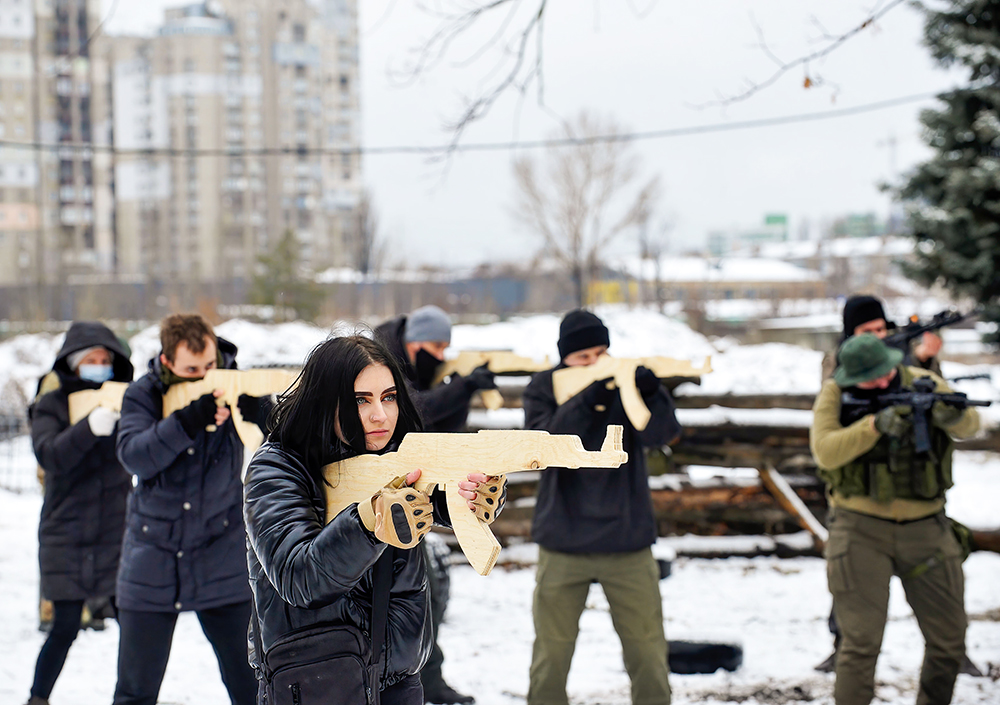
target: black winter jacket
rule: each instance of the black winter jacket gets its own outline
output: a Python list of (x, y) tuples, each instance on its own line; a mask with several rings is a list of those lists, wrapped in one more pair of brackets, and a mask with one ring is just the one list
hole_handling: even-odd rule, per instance
[(598, 411), (584, 403), (583, 395), (577, 395), (560, 406), (556, 404), (552, 383), (552, 374), (561, 364), (554, 369), (537, 373), (524, 392), (525, 429), (545, 430), (551, 433), (579, 435), (586, 450), (599, 450), (605, 437), (607, 426), (616, 424), (624, 426), (623, 446), (630, 459), (618, 469), (576, 469), (550, 468), (543, 472), (538, 489), (532, 529), (532, 539), (547, 549), (569, 553), (610, 553), (636, 551), (652, 545), (657, 536), (644, 453), (645, 446), (662, 446), (676, 439), (682, 430), (675, 417), (673, 400), (662, 386), (650, 397), (644, 399), (651, 413), (651, 418), (645, 430), (639, 433), (629, 422), (618, 393), (605, 411)]
[[(171, 612), (207, 609), (250, 600), (245, 555), (245, 534), (242, 516), (242, 482), (243, 446), (231, 419), (214, 432), (200, 430), (193, 439), (187, 435), (176, 416), (162, 417), (162, 401), (166, 388), (160, 378), (159, 356), (150, 362), (150, 371), (130, 387), (124, 398), (117, 445), (118, 456), (125, 468), (139, 480), (129, 497), (127, 523), (118, 578), (117, 602), (121, 608), (140, 611)], [(235, 369), (236, 346), (219, 338), (224, 368)]]
[[(318, 625), (353, 625), (370, 637), (373, 587), (373, 566), (387, 547), (363, 527), (354, 504), (327, 523), (325, 495), (299, 458), (273, 443), (267, 443), (255, 454), (246, 474), (244, 512), (248, 536), (247, 558), (251, 584), (261, 626), (261, 643), (266, 654), (278, 639)], [(411, 550), (395, 549), (388, 612), (388, 632), (385, 639), (386, 668), (380, 679), (382, 690), (419, 671), (428, 656), (431, 643), (430, 610), (422, 552), (419, 548)]]
[(29, 410), (33, 448), (39, 464), (45, 472), (43, 505), (39, 525), (39, 555), (42, 595), (51, 600), (78, 600), (114, 594), (125, 516), (125, 502), (132, 483), (115, 456), (115, 435), (97, 437), (91, 431), (86, 417), (72, 426), (69, 420), (68, 395), (77, 391), (100, 388), (100, 384), (82, 380), (69, 369), (67, 357), (74, 352), (99, 345), (114, 353), (113, 369), (115, 381), (130, 382), (134, 372), (124, 347), (111, 331), (100, 323), (81, 323), (71, 325), (53, 368), (59, 380), (59, 388), (40, 397)]
[(407, 316), (402, 316), (385, 323), (375, 329), (376, 339), (390, 350), (401, 366), (411, 386), (411, 395), (423, 421), (425, 432), (459, 432), (465, 429), (471, 397), (475, 390), (464, 378), (457, 374), (452, 376), (449, 382), (439, 384), (431, 388), (422, 388), (419, 384), (415, 367), (410, 361), (405, 349), (403, 336)]

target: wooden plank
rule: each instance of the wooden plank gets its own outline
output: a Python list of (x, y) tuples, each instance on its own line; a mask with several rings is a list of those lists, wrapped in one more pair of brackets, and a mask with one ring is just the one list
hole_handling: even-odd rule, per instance
[[(208, 371), (203, 379), (172, 384), (163, 398), (163, 414), (164, 418), (181, 408), (185, 407), (205, 394), (221, 388), (225, 393), (216, 399), (217, 406), (229, 406), (237, 432), (247, 451), (254, 452), (263, 443), (263, 434), (255, 423), (245, 421), (238, 407), (238, 399), (241, 394), (257, 397), (283, 393), (288, 390), (298, 377), (295, 373), (280, 369), (225, 370), (214, 369)], [(206, 428), (214, 432), (214, 425)]]
[(107, 408), (117, 412), (121, 411), (123, 396), (130, 383), (126, 382), (107, 381), (97, 390), (82, 390), (68, 395), (68, 403), (70, 423), (74, 424), (89, 415), (93, 410), (99, 406)]
[(803, 528), (810, 532), (816, 539), (820, 548), (826, 545), (829, 537), (827, 529), (819, 522), (785, 480), (772, 466), (765, 466), (758, 469), (762, 483), (775, 497), (781, 506), (799, 521)]
[(637, 430), (643, 431), (650, 420), (650, 413), (635, 386), (635, 372), (637, 367), (646, 366), (659, 378), (684, 377), (697, 377), (711, 372), (710, 358), (706, 358), (701, 368), (694, 368), (690, 362), (663, 357), (619, 358), (603, 355), (594, 364), (590, 365), (563, 368), (555, 371), (552, 378), (553, 390), (557, 404), (562, 404), (597, 381), (610, 378), (609, 388), (617, 387), (627, 416)]
[(423, 474), (414, 487), (429, 494), (436, 486), (445, 491), (455, 535), (471, 564), (482, 575), (487, 575), (495, 564), (500, 548), (487, 523), (477, 519), (457, 492), (457, 482), (465, 480), (472, 471), (493, 475), (539, 470), (551, 466), (570, 468), (617, 468), (628, 459), (622, 447), (623, 427), (609, 426), (601, 451), (585, 451), (579, 437), (571, 435), (552, 435), (543, 431), (481, 431), (475, 434), (461, 433), (454, 434), (432, 433), (408, 434), (395, 452), (380, 455), (366, 454), (325, 466), (324, 473), (327, 484), (327, 520), (331, 520), (350, 505), (366, 500), (394, 480), (420, 468)]

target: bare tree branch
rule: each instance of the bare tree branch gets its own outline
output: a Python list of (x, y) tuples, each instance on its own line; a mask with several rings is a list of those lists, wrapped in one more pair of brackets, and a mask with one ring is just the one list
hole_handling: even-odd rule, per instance
[(585, 304), (587, 280), (596, 274), (607, 247), (625, 231), (647, 220), (659, 192), (658, 177), (639, 184), (640, 164), (627, 141), (599, 142), (588, 139), (601, 134), (620, 134), (621, 130), (611, 121), (601, 121), (583, 113), (563, 129), (565, 138), (583, 140), (567, 147), (552, 147), (544, 156), (545, 179), (539, 179), (536, 160), (523, 156), (513, 162), (516, 187), (512, 216), (541, 238), (541, 255), (552, 258), (570, 273), (579, 306)]
[(833, 52), (850, 39), (872, 26), (886, 14), (907, 0), (892, 0), (882, 8), (873, 10), (864, 21), (841, 35), (830, 38), (829, 43), (823, 48), (789, 62), (783, 62), (767, 47), (761, 30), (751, 18), (760, 40), (762, 50), (779, 65), (777, 69), (770, 77), (761, 82), (751, 82), (747, 88), (736, 94), (695, 106), (699, 108), (728, 105), (746, 100), (774, 84), (791, 70), (802, 66), (805, 70), (804, 87), (808, 88), (817, 85), (817, 80), (809, 75), (809, 65)]

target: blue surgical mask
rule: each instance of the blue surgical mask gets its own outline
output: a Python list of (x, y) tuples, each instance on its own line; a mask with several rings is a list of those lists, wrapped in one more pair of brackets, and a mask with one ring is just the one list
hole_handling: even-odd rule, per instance
[(96, 383), (103, 383), (113, 378), (113, 370), (111, 365), (81, 364), (78, 369), (78, 376), (84, 380)]

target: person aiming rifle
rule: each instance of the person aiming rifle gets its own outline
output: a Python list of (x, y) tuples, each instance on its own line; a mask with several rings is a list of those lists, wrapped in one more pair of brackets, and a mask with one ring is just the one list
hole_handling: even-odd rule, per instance
[(825, 549), (829, 583), (842, 639), (835, 660), (836, 678), (834, 696), (836, 705), (868, 705), (874, 696), (874, 675), (886, 621), (891, 576), (899, 576), (926, 643), (917, 703), (948, 704), (965, 654), (966, 617), (962, 565), (966, 552), (957, 536), (964, 530), (945, 516), (945, 491), (952, 486), (953, 439), (970, 437), (980, 428), (976, 404), (955, 393), (935, 373), (902, 363), (905, 355), (873, 334), (849, 337), (838, 353), (839, 365), (832, 379), (825, 381), (814, 405), (814, 421), (810, 433), (810, 447), (821, 477), (828, 485), (830, 535)]

